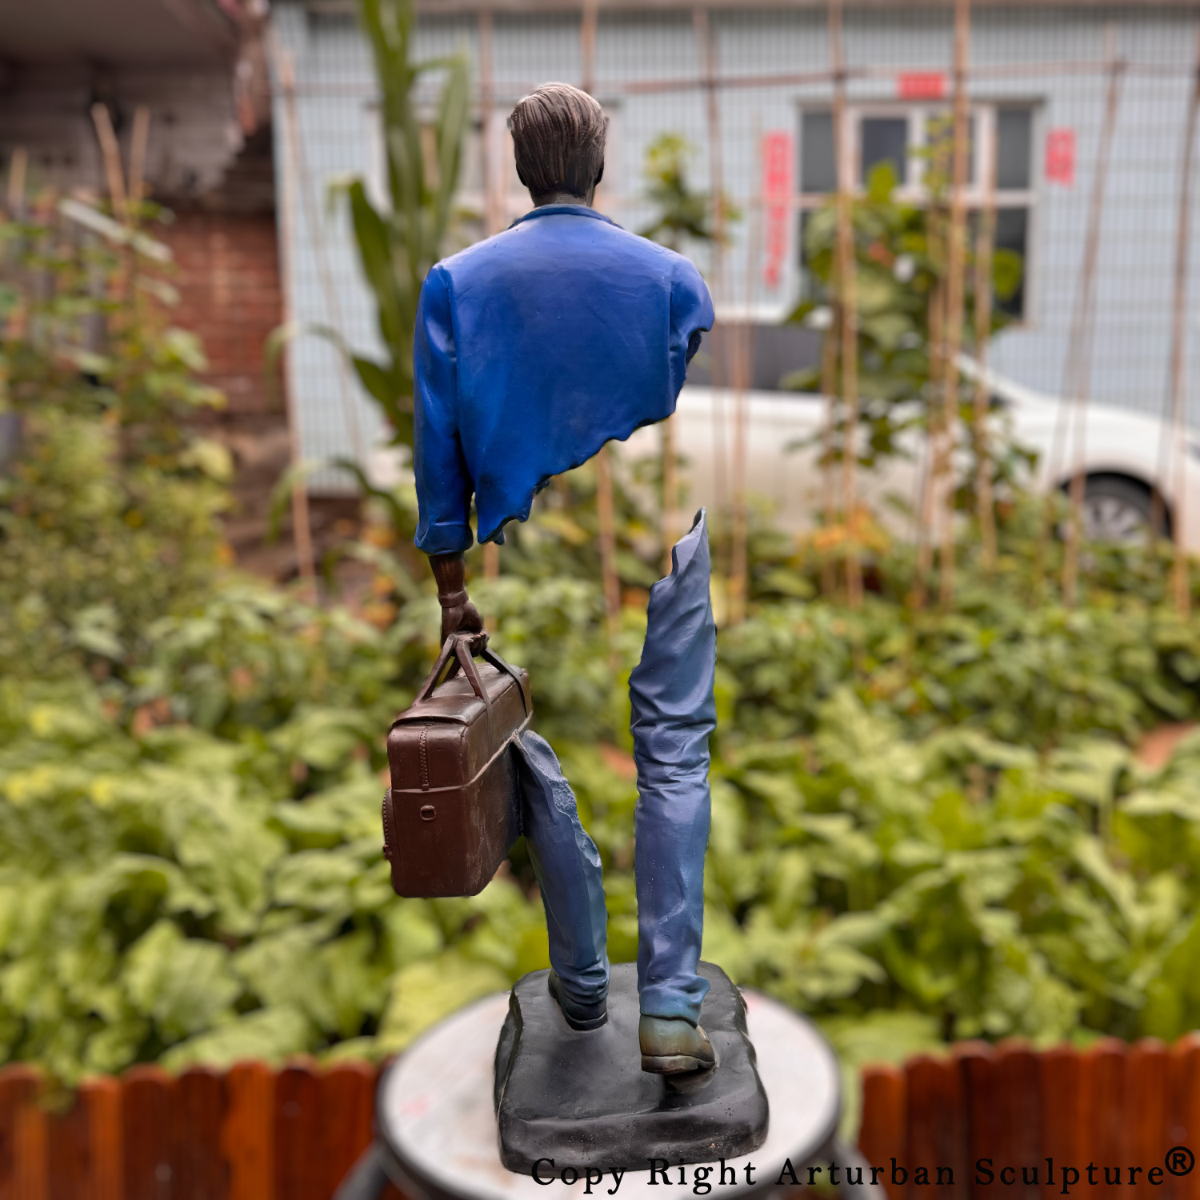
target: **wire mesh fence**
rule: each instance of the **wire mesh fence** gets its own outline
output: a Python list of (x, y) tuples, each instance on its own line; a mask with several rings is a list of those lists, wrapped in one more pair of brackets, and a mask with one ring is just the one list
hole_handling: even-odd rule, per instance
[[(1063, 390), (1071, 310), (1081, 273), (1088, 198), (1105, 120), (1105, 86), (1115, 56), (1126, 76), (1116, 120), (1096, 282), (1095, 400), (1160, 413), (1166, 391), (1176, 213), (1195, 50), (1196, 16), (1185, 9), (1080, 7), (1052, 9), (980, 8), (972, 17), (969, 86), (978, 157), (1000, 150), (1008, 173), (999, 180), (1000, 226), (1026, 263), (1016, 321), (992, 348), (996, 368), (1048, 394)], [(711, 184), (714, 172), (743, 219), (730, 223), (726, 278), (717, 281), (711, 248), (692, 247), (725, 313), (749, 311), (763, 323), (783, 319), (804, 291), (799, 215), (821, 203), (832, 148), (819, 123), (830, 108), (832, 83), (825, 14), (818, 9), (738, 10), (708, 16), (714, 75), (707, 79), (707, 54), (691, 12), (600, 12), (595, 40), (593, 88), (611, 115), (610, 147), (598, 204), (617, 221), (635, 230), (650, 221), (642, 170), (647, 148), (664, 132), (680, 134), (696, 150), (691, 170), (700, 185)], [(281, 188), (311, 191), (328, 246), (346, 333), (358, 344), (371, 343), (371, 310), (358, 280), (344, 211), (328, 201), (331, 184), (349, 175), (364, 175), (380, 191), (383, 153), (372, 62), (351, 6), (276, 5), (279, 41), (294, 57), (303, 172), (289, 165), (285, 146), (278, 154)], [(949, 106), (953, 21), (950, 11), (871, 9), (846, 13), (848, 136), (859, 184), (874, 163), (890, 154), (909, 175), (907, 193), (920, 197), (910, 155), (924, 143), (930, 122)], [(548, 78), (583, 82), (582, 13), (491, 14), (490, 64), (480, 63), (479, 15), (421, 16), (418, 45), (430, 58), (466, 49), (476, 83), (491, 75), (493, 114), (477, 111), (463, 165), (461, 241), (483, 234), (485, 155), (493, 160), (503, 217), (511, 221), (529, 206), (514, 170), (504, 117), (521, 95)], [(316, 399), (336, 395), (334, 355), (310, 342), (297, 347), (308, 449), (352, 451), (340, 408)], [(746, 266), (763, 189), (762, 141), (767, 136), (787, 138), (795, 165), (786, 241), (756, 248), (761, 262)], [(297, 319), (323, 323), (333, 317), (320, 281), (315, 234), (300, 211), (293, 235)], [(1191, 412), (1200, 417), (1200, 393), (1192, 386)], [(710, 89), (715, 95), (715, 122), (706, 110)], [(1193, 247), (1189, 270), (1200, 268), (1200, 252)]]
[[(748, 341), (713, 339), (698, 381), (774, 390), (785, 376), (820, 364), (821, 331), (783, 322), (814, 288), (805, 253), (807, 222), (829, 202), (843, 160), (847, 189), (862, 191), (879, 163), (892, 163), (898, 199), (915, 206), (933, 203), (930, 157), (954, 101), (955, 10), (873, 6), (846, 10), (840, 71), (833, 57), (824, 7), (666, 7), (646, 12), (584, 4), (580, 9), (420, 12), (417, 42), (424, 58), (466, 52), (476, 99), (463, 167), (456, 240), (460, 246), (502, 227), (530, 206), (515, 172), (505, 118), (520, 96), (547, 79), (585, 84), (602, 101), (610, 117), (609, 152), (596, 206), (627, 228), (641, 231), (656, 215), (647, 194), (646, 155), (665, 134), (679, 137), (694, 186), (724, 200), (721, 238), (682, 243), (707, 276), (721, 320), (753, 328)], [(964, 73), (967, 147), (960, 195), (971, 240), (991, 205), (994, 245), (1021, 262), (1020, 284), (997, 302), (1007, 321), (988, 349), (989, 366), (1018, 384), (1053, 397), (1078, 393), (1084, 377), (1089, 402), (1170, 420), (1173, 395), (1190, 421), (1200, 424), (1194, 285), (1200, 261), (1195, 239), (1180, 238), (1180, 207), (1197, 68), (1198, 14), (1184, 6), (1039, 6), (992, 4), (970, 8)], [(295, 213), (284, 247), (290, 256), (293, 316), (300, 324), (335, 325), (352, 345), (372, 349), (373, 311), (358, 275), (345, 206), (332, 199), (338, 179), (360, 174), (380, 196), (385, 152), (371, 58), (350, 3), (276, 3), (276, 43), (295, 68), (292, 114), (276, 89), (276, 129), (294, 121), (296, 153), (277, 137), (277, 184)], [(364, 395), (341, 379), (335, 349), (318, 339), (300, 338), (290, 348), (304, 457), (368, 456), (384, 432)], [(717, 441), (715, 475), (729, 482), (738, 474), (736, 423)], [(844, 117), (833, 120), (835, 81), (845, 83)], [(1087, 313), (1087, 346), (1080, 347), (1080, 305)], [(1173, 384), (1173, 344), (1181, 347)]]

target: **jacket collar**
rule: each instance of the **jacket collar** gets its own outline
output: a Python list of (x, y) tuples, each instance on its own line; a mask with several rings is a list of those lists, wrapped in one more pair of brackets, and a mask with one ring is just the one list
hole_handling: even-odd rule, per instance
[(522, 223), (540, 217), (552, 215), (567, 215), (580, 216), (600, 220), (615, 226), (615, 222), (595, 209), (585, 205), (565, 204), (552, 204), (537, 207), (513, 221), (509, 228), (513, 228)]

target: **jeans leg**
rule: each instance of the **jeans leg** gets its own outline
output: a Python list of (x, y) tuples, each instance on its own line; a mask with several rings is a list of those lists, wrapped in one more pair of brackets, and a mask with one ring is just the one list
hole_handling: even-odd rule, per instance
[(606, 950), (607, 917), (600, 858), (595, 844), (580, 824), (575, 798), (550, 745), (536, 733), (526, 732), (520, 738), (517, 758), (522, 798), (523, 829), (543, 900), (548, 929), (550, 960), (567, 997), (586, 1006), (608, 996), (609, 966)]
[(715, 727), (715, 629), (709, 597), (710, 568), (706, 524), (702, 509), (689, 533), (674, 547), (672, 574), (654, 585), (650, 596), (646, 639), (641, 660), (630, 679), (634, 752), (638, 770), (635, 865), (639, 928), (638, 981), (641, 1013), (648, 1016), (682, 1018), (697, 1024), (709, 983), (697, 974), (703, 933), (704, 867), (711, 815), (708, 738)]

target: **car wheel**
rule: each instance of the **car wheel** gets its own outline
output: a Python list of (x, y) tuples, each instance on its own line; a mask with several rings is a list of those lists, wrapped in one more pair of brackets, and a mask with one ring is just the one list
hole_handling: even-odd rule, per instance
[(1152, 521), (1156, 522), (1161, 533), (1169, 533), (1169, 515), (1160, 507), (1156, 515), (1153, 496), (1149, 488), (1137, 481), (1119, 476), (1096, 475), (1087, 477), (1082, 515), (1084, 537), (1086, 541), (1130, 544), (1146, 540)]

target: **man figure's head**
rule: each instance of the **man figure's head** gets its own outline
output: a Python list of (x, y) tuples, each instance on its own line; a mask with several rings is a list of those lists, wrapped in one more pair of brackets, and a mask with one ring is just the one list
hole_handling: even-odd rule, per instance
[(518, 102), (509, 120), (513, 140), (517, 170), (521, 183), (529, 189), (535, 206), (556, 203), (592, 204), (596, 186), (602, 178), (607, 119), (599, 103), (589, 94), (565, 83), (546, 83)]

